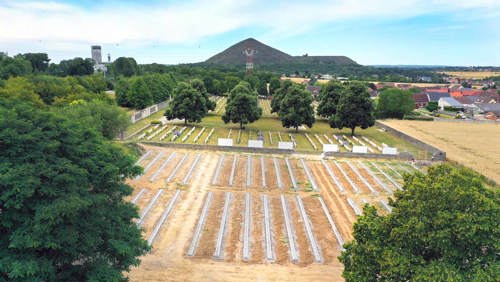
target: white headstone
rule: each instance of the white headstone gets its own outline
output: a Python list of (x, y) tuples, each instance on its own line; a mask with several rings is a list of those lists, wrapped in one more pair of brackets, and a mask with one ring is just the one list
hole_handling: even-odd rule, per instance
[(352, 148), (352, 152), (355, 153), (366, 153), (368, 152), (368, 148), (365, 146), (353, 146)]
[(233, 139), (223, 138), (218, 138), (218, 146), (233, 146)]
[(382, 154), (395, 155), (399, 154), (398, 153), (398, 152), (397, 148), (393, 147), (383, 147), (382, 150)]
[(323, 152), (338, 152), (339, 150), (339, 149), (338, 145), (334, 144), (323, 144)]
[(293, 150), (293, 142), (278, 142), (278, 148), (280, 149)]
[(248, 143), (248, 147), (255, 148), (263, 148), (263, 144), (264, 145), (262, 140), (249, 140)]
[(164, 116), (163, 115), (160, 119), (161, 124), (164, 125), (168, 122), (167, 118)]

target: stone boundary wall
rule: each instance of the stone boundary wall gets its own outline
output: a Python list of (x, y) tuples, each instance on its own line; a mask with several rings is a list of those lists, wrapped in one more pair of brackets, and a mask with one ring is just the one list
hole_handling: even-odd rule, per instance
[(424, 150), (431, 152), (433, 156), (432, 159), (434, 161), (445, 161), (446, 159), (446, 152), (443, 151), (431, 145), (413, 137), (403, 132), (393, 128), (380, 121), (375, 121), (375, 125), (407, 141), (415, 145)]
[(339, 152), (328, 152), (324, 154), (324, 155), (328, 157), (349, 158), (357, 158), (378, 159), (399, 160), (403, 160), (407, 161), (412, 159), (412, 155), (410, 154), (405, 153), (401, 153), (397, 155), (380, 154), (366, 153), (361, 153)]
[(190, 144), (159, 142), (143, 141), (142, 144), (157, 146), (162, 147), (195, 150), (223, 151), (234, 152), (258, 153), (261, 154), (284, 154), (288, 155), (295, 154), (324, 155), (325, 157), (342, 158), (361, 158), (378, 159), (401, 160), (411, 160), (412, 156), (409, 154), (388, 155), (378, 154), (363, 154), (340, 152), (331, 152), (323, 154), (322, 152), (318, 151), (289, 150), (273, 148), (254, 148), (239, 146), (222, 146), (212, 145)]

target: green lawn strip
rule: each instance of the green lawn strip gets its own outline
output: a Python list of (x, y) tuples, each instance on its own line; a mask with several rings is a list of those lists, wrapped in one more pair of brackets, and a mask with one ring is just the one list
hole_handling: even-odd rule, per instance
[(303, 133), (299, 131), (299, 133), (292, 133), (297, 143), (296, 149), (299, 150), (305, 150), (314, 151), (314, 149)]
[[(208, 127), (202, 137), (198, 140), (198, 144), (204, 144), (204, 140), (212, 128), (216, 128), (209, 144), (217, 144), (217, 138), (227, 138), (228, 129), (233, 129), (232, 137), (235, 145), (247, 146), (248, 142), (248, 130), (252, 131), (252, 139), (257, 139), (257, 134), (260, 129), (263, 134), (265, 147), (277, 147), (279, 140), (277, 132), (280, 131), (283, 141), (290, 141), (288, 134), (292, 133), (296, 138), (298, 150), (314, 150), (309, 141), (302, 135), (307, 132), (319, 150), (323, 149), (314, 136), (315, 132), (325, 141), (323, 134), (325, 134), (339, 146), (341, 153), (347, 150), (334, 140), (333, 134), (350, 136), (350, 129), (346, 128), (342, 130), (332, 129), (325, 120), (320, 120), (315, 123), (312, 128), (304, 130), (299, 130), (298, 134), (292, 129), (287, 129), (282, 126), (281, 122), (278, 118), (270, 117), (264, 117), (253, 123), (246, 125), (246, 129), (242, 133), (242, 139), (240, 144), (236, 144), (239, 124), (233, 123), (226, 124), (221, 120), (221, 115), (210, 114), (203, 118), (202, 123), (194, 124), (197, 128), (190, 138), (184, 143), (192, 143), (194, 138), (199, 130), (203, 127)], [(400, 152), (409, 152), (418, 159), (424, 159), (429, 157), (429, 153), (425, 152), (414, 145), (396, 136), (383, 131), (377, 127), (372, 127), (364, 130), (356, 128), (355, 134), (359, 137), (364, 136), (375, 142), (380, 146), (384, 143), (392, 147), (397, 147)], [(163, 114), (163, 110), (145, 119), (141, 120), (127, 128), (127, 135), (128, 135), (140, 129), (152, 121), (159, 120)], [(271, 131), (273, 138), (273, 145), (270, 144), (268, 131)], [(152, 140), (158, 141), (160, 134)], [(191, 127), (188, 127), (183, 135), (188, 132)], [(179, 130), (184, 125), (179, 124)], [(177, 142), (182, 140), (182, 135)], [(165, 141), (170, 141), (168, 137)]]

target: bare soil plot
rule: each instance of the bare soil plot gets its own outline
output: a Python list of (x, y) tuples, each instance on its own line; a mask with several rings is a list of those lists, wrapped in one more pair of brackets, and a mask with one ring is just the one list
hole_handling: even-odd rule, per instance
[[(142, 263), (129, 274), (131, 281), (257, 281), (341, 281), (342, 266), (337, 258), (339, 254), (339, 237), (346, 242), (352, 239), (352, 224), (356, 218), (352, 209), (346, 201), (350, 197), (360, 208), (366, 200), (376, 206), (381, 213), (388, 213), (380, 201), (387, 200), (383, 191), (376, 197), (366, 193), (356, 194), (346, 185), (345, 195), (341, 193), (321, 161), (303, 155), (312, 177), (318, 186), (320, 192), (293, 191), (284, 158), (275, 158), (280, 171), (283, 190), (278, 189), (273, 156), (264, 155), (266, 188), (262, 188), (261, 155), (252, 155), (252, 185), (247, 189), (247, 154), (226, 154), (221, 167), (218, 185), (211, 185), (221, 154), (207, 151), (176, 150), (145, 147), (163, 152), (163, 156), (151, 170), (139, 180), (128, 181), (136, 188), (130, 199), (137, 198), (136, 205), (143, 211), (160, 189), (164, 190), (143, 221), (144, 237), (148, 238), (177, 189), (181, 190), (180, 198), (159, 231), (151, 252), (142, 258)], [(201, 230), (199, 242), (192, 257), (187, 255), (208, 194), (213, 195), (204, 226)], [(251, 196), (249, 254), (248, 259), (244, 259), (245, 198), (247, 193)], [(281, 198), (282, 194), (286, 200), (293, 240), (297, 249), (298, 259), (292, 262), (289, 246), (291, 239), (287, 233)], [(269, 229), (272, 260), (266, 259), (266, 246), (263, 194), (268, 198), (270, 216)], [(295, 177), (304, 184), (308, 181), (300, 159), (289, 156)], [(198, 153), (203, 155), (193, 173), (192, 179), (185, 185), (177, 185), (187, 173)], [(176, 155), (152, 184), (149, 180), (152, 173), (175, 151)], [(223, 212), (227, 191), (232, 194), (224, 233), (220, 233)], [(185, 154), (189, 154), (171, 182), (165, 184), (165, 179), (176, 169), (178, 162)], [(214, 258), (218, 234), (223, 234), (222, 256)], [(239, 156), (234, 175), (234, 187), (228, 186), (234, 156)], [(342, 175), (336, 170), (332, 161), (325, 161), (341, 182)], [(316, 243), (322, 259), (318, 263), (310, 234)], [(390, 163), (401, 173), (404, 169), (397, 163)], [(297, 196), (301, 198), (305, 214), (301, 210)], [(336, 234), (330, 222), (338, 229)], [(354, 163), (361, 172), (360, 164)], [(157, 181), (167, 186), (156, 185)]]

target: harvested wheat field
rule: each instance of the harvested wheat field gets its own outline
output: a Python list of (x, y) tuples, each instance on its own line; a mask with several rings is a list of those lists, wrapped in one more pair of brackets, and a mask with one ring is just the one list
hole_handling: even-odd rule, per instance
[(420, 170), (411, 164), (397, 161), (345, 160), (323, 160), (305, 155), (269, 155), (183, 150), (145, 146), (145, 154), (137, 163), (144, 167), (144, 174), (128, 181), (135, 189), (129, 200), (138, 207), (140, 218), (136, 221), (144, 230), (144, 237), (152, 247), (152, 251), (141, 259), (141, 265), (130, 272), (129, 277), (132, 282), (155, 281), (341, 281), (343, 267), (338, 259), (342, 243), (352, 240), (352, 226), (364, 203), (371, 203), (383, 214), (391, 211), (386, 199), (402, 186), (402, 174)]
[(437, 122), (391, 120), (382, 122), (411, 136), (428, 143), (446, 152), (447, 158), (451, 160), (473, 169), (500, 184), (500, 147), (498, 143), (500, 139), (500, 124), (492, 124), (461, 122)]
[(443, 73), (453, 77), (459, 78), (470, 79), (484, 79), (490, 77), (496, 76), (500, 76), (500, 72), (488, 71), (459, 71), (455, 72), (449, 71), (451, 72), (443, 72)]

